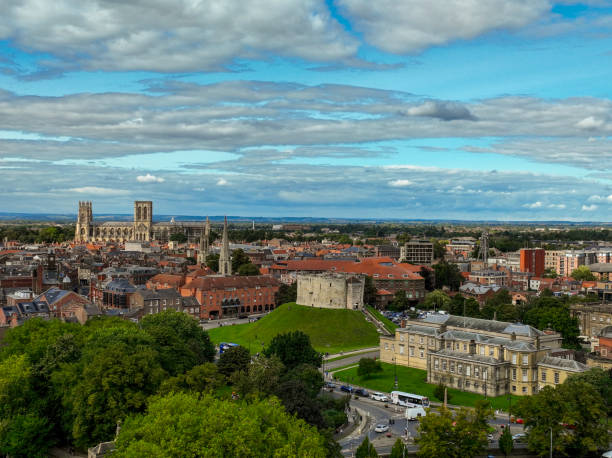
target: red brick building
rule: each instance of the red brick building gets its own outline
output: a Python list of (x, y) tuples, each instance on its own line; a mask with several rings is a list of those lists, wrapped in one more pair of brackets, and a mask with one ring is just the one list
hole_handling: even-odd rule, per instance
[(535, 277), (540, 277), (543, 275), (545, 268), (545, 250), (541, 248), (526, 248), (520, 250), (520, 271), (533, 273)]
[(268, 276), (248, 276), (214, 277), (197, 277), (180, 288), (180, 292), (183, 297), (195, 297), (200, 304), (200, 319), (216, 319), (240, 315), (270, 311), (275, 308), (275, 295), (279, 288), (280, 284), (276, 279)]

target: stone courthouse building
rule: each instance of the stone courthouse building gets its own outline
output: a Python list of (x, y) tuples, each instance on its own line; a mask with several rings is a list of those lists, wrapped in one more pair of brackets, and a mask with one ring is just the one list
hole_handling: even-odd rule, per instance
[(92, 202), (79, 202), (78, 214), (75, 232), (75, 242), (114, 242), (123, 243), (129, 241), (159, 241), (163, 243), (167, 242), (173, 234), (180, 233), (184, 234), (189, 242), (194, 243), (200, 240), (206, 230), (205, 222), (195, 221), (179, 222), (173, 221), (153, 223), (153, 201), (134, 201), (134, 221), (126, 222), (116, 221), (94, 222), (92, 207)]
[(430, 314), (424, 318), (407, 321), (403, 327), (397, 329), (394, 336), (380, 338), (380, 361), (426, 370), (428, 383), (442, 383), (449, 387), (494, 397), (507, 394), (528, 395), (536, 393), (544, 386), (562, 383), (568, 375), (588, 369), (585, 364), (553, 356), (561, 348), (562, 336), (554, 332), (544, 332), (527, 325), (449, 315)]
[(306, 274), (298, 275), (297, 280), (297, 298), (296, 302), (301, 305), (326, 308), (347, 309), (361, 309), (364, 304), (363, 300), (364, 296), (365, 280), (364, 276), (338, 273), (326, 273), (322, 274)]

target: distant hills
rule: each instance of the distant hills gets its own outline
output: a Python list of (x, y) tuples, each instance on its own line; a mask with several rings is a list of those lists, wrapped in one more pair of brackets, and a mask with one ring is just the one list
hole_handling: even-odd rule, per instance
[[(368, 218), (336, 218), (314, 217), (288, 217), (234, 216), (227, 215), (228, 221), (235, 223), (250, 223), (254, 221), (259, 224), (286, 223), (317, 224), (379, 224), (390, 223), (413, 224), (442, 224), (465, 225), (520, 225), (535, 226), (539, 225), (558, 226), (612, 226), (612, 222), (587, 222), (549, 221), (517, 221), (479, 220), (436, 219)], [(76, 213), (64, 214), (19, 213), (13, 212), (0, 212), (0, 221), (9, 222), (48, 222), (67, 223), (76, 222), (77, 217)], [(173, 217), (176, 221), (196, 221), (205, 219), (204, 215), (155, 215), (154, 222), (170, 221)], [(109, 213), (95, 215), (95, 221), (133, 221), (133, 214), (118, 214)], [(208, 216), (212, 222), (223, 222), (224, 215)]]

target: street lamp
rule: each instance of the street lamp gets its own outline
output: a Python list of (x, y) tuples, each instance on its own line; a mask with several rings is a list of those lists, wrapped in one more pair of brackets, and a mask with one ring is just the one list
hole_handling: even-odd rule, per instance
[(397, 388), (398, 388), (398, 384), (397, 369), (396, 359), (397, 358), (393, 357), (394, 365), (394, 387)]

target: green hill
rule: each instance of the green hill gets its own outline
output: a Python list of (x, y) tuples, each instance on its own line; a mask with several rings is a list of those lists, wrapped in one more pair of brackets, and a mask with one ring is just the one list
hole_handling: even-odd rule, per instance
[(342, 310), (315, 308), (288, 303), (281, 306), (269, 314), (254, 323), (220, 327), (208, 331), (211, 339), (216, 344), (223, 342), (231, 342), (239, 344), (249, 349), (253, 353), (261, 351), (262, 345), (267, 345), (277, 334), (295, 330), (299, 330), (310, 336), (313, 347), (320, 352), (336, 353), (368, 347), (378, 346), (379, 340), (379, 335), (374, 325), (365, 320), (362, 312), (350, 310)]

